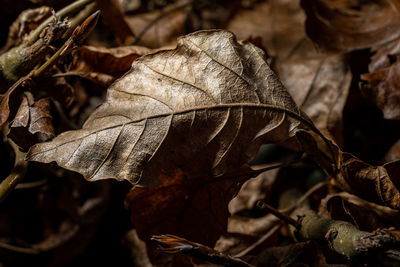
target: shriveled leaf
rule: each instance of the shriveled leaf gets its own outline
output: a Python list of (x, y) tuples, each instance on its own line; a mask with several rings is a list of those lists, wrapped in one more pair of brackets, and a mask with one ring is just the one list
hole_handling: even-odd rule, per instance
[(237, 42), (233, 34), (229, 32), (215, 30), (197, 32), (181, 38), (177, 48), (142, 57), (134, 62), (130, 71), (108, 89), (107, 100), (88, 119), (81, 130), (65, 132), (50, 142), (33, 146), (26, 157), (30, 160), (45, 162), (55, 161), (61, 166), (81, 173), (89, 180), (112, 178), (147, 185), (158, 184), (157, 178), (162, 170), (171, 170), (179, 166), (189, 178), (207, 175), (220, 176), (230, 168), (240, 166), (253, 157), (262, 143), (279, 143), (289, 140), (293, 135), (295, 130), (306, 126), (315, 129), (311, 121), (299, 110), (290, 96), (265, 61), (263, 52), (252, 44)]
[(399, 59), (400, 53), (400, 39), (396, 39), (396, 40), (374, 48), (375, 54), (371, 57), (372, 60), (369, 66), (369, 73), (361, 75), (362, 82), (361, 83), (362, 94), (375, 103), (383, 112), (384, 118), (389, 119), (400, 119), (400, 87), (399, 83), (400, 69), (400, 63)]
[(19, 106), (20, 102), (21, 101), (19, 97), (22, 93), (24, 89), (27, 85), (27, 83), (29, 83), (32, 81), (27, 77), (23, 77), (20, 79), (10, 87), (4, 95), (2, 95), (0, 105), (0, 130), (2, 129), (9, 119), (10, 115), (13, 116), (15, 115)]
[[(152, 50), (145, 47), (135, 46), (130, 46), (111, 48), (107, 48), (88, 46), (83, 46), (74, 53), (74, 58), (72, 64), (69, 69), (69, 73), (74, 73), (88, 79), (101, 84), (109, 86), (114, 81), (121, 76), (131, 68), (132, 62), (141, 56), (152, 52)], [(110, 77), (108, 80), (104, 81), (104, 75)]]
[(327, 51), (338, 52), (345, 52), (374, 46), (394, 39), (400, 36), (400, 3), (396, 0), (368, 0), (364, 1), (338, 0), (302, 0), (301, 3), (307, 15), (306, 28), (308, 36), (321, 48)]
[(52, 124), (52, 117), (50, 111), (50, 98), (44, 98), (34, 101), (33, 97), (30, 93), (26, 93), (26, 95), (23, 99), (15, 117), (10, 126), (10, 132), (8, 135), (15, 143), (25, 150), (27, 150), (34, 144), (40, 142), (47, 141), (55, 136), (54, 130)]
[(334, 155), (334, 158), (327, 160), (323, 153), (319, 148), (313, 137), (306, 131), (300, 130), (295, 134), (302, 146), (303, 150), (307, 153), (323, 168), (328, 172), (339, 186), (346, 191), (369, 201), (396, 209), (400, 209), (400, 194), (399, 190), (400, 182), (399, 177), (400, 161), (396, 161), (390, 162), (381, 166), (374, 166), (364, 162), (353, 155), (343, 151), (332, 141), (330, 145), (330, 149), (332, 153), (326, 156)]
[(383, 228), (392, 226), (399, 221), (400, 217), (399, 211), (388, 207), (378, 205), (359, 198), (357, 196), (344, 192), (333, 194), (328, 195), (321, 201), (320, 212), (335, 220), (340, 220), (349, 221), (357, 226), (361, 230), (368, 231), (372, 231), (379, 228)]

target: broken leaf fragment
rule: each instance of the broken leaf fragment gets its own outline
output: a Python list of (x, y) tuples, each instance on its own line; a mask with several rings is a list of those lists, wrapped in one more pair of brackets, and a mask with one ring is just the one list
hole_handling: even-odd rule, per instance
[(230, 168), (240, 166), (253, 157), (262, 143), (281, 143), (290, 139), (297, 128), (314, 128), (313, 124), (298, 108), (289, 94), (265, 61), (263, 51), (248, 42), (238, 42), (232, 33), (219, 30), (194, 32), (179, 39), (177, 48), (144, 56), (134, 61), (131, 70), (109, 88), (105, 102), (95, 110), (80, 130), (65, 132), (50, 142), (38, 144), (32, 147), (27, 155), (27, 159), (46, 163), (55, 161), (62, 167), (79, 172), (89, 180), (112, 178), (119, 180), (127, 180), (134, 184), (151, 185), (160, 183), (157, 179), (162, 170), (171, 170), (179, 166), (188, 178), (207, 175), (220, 176)]

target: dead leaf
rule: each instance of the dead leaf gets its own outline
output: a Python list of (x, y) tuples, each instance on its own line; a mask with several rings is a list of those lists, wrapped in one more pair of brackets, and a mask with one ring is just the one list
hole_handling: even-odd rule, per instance
[(49, 140), (55, 136), (54, 130), (52, 124), (52, 116), (50, 112), (50, 98), (43, 98), (35, 101), (31, 93), (26, 92), (17, 113), (10, 126), (10, 131), (8, 135), (16, 144), (25, 150), (28, 150), (33, 144)]
[(330, 219), (348, 221), (356, 225), (361, 230), (370, 232), (375, 230), (375, 229), (393, 226), (395, 222), (398, 222), (400, 218), (400, 212), (397, 210), (375, 204), (362, 199), (354, 195), (344, 192), (337, 193), (328, 195), (321, 201), (320, 212), (325, 215), (329, 215)]
[(242, 9), (232, 18), (226, 28), (235, 33), (239, 39), (248, 39), (250, 35), (262, 38), (262, 45), (267, 48), (269, 55), (273, 57), (286, 58), (296, 46), (304, 40), (305, 35), (303, 22), (305, 19), (305, 15), (299, 4), (299, 0), (288, 1), (282, 0), (272, 0), (258, 3), (250, 9)]
[[(315, 125), (327, 135), (332, 135), (339, 144), (343, 144), (342, 137), (342, 115), (349, 91), (352, 78), (350, 69), (346, 63), (345, 57), (341, 55), (329, 56), (321, 54), (315, 51), (315, 53), (304, 53), (304, 49), (293, 52), (292, 57), (277, 62), (279, 74), (282, 82), (288, 90), (299, 107), (311, 118)], [(310, 48), (308, 45), (303, 48)]]
[(321, 48), (329, 52), (344, 52), (371, 47), (390, 41), (400, 36), (400, 3), (396, 0), (368, 0), (364, 1), (338, 0), (334, 1), (330, 0), (302, 0), (301, 4), (307, 15), (306, 26), (307, 35)]
[(101, 10), (103, 18), (107, 24), (111, 27), (117, 38), (120, 43), (124, 44), (128, 44), (132, 43), (135, 37), (131, 29), (126, 21), (125, 14), (121, 6), (120, 1), (116, 0), (96, 0), (97, 4)]
[[(141, 56), (152, 52), (152, 50), (145, 47), (135, 46), (127, 46), (123, 47), (107, 48), (88, 46), (83, 46), (74, 53), (73, 61), (69, 69), (69, 73), (74, 73), (97, 83), (108, 87), (114, 81), (121, 76), (131, 68), (132, 62)], [(105, 75), (110, 79), (104, 80)]]
[[(227, 208), (228, 203), (237, 192), (243, 183), (248, 177), (235, 178), (229, 177), (221, 177), (216, 179), (212, 177), (203, 177), (203, 179), (187, 179), (181, 170), (177, 169), (169, 173), (161, 173), (159, 178), (162, 182), (161, 185), (150, 187), (134, 187), (128, 194), (125, 201), (126, 205), (131, 212), (131, 219), (135, 227), (140, 238), (148, 243), (151, 236), (166, 233), (175, 234), (183, 237), (212, 247), (221, 234), (225, 233), (227, 228), (227, 220), (229, 216), (229, 212)], [(151, 242), (147, 244), (152, 249), (148, 249), (152, 259), (159, 253), (155, 250), (155, 244)]]
[(131, 70), (109, 88), (106, 102), (95, 110), (86, 122), (81, 130), (66, 132), (57, 137), (53, 141), (36, 145), (28, 152), (27, 158), (34, 161), (47, 162), (55, 161), (61, 166), (81, 173), (89, 180), (113, 178), (143, 185), (153, 185), (158, 183), (157, 178), (162, 170), (171, 170), (179, 166), (189, 178), (208, 175), (220, 176), (230, 168), (240, 166), (253, 157), (262, 143), (279, 143), (289, 140), (296, 129), (307, 127), (317, 131), (310, 120), (300, 111), (270, 68), (265, 62), (262, 51), (251, 44), (238, 42), (232, 33), (218, 30), (196, 32), (180, 39), (176, 50), (163, 51), (142, 57), (134, 62)]
[(23, 42), (25, 35), (36, 28), (41, 23), (50, 16), (53, 9), (51, 7), (43, 6), (38, 8), (32, 9), (27, 9), (23, 11), (11, 25), (9, 29), (8, 37), (7, 41), (5, 45), (1, 50), (3, 53), (13, 47), (17, 46)]
[(400, 119), (400, 90), (399, 83), (400, 63), (399, 59), (400, 53), (400, 39), (396, 39), (396, 40), (374, 48), (375, 53), (371, 58), (371, 62), (369, 65), (369, 73), (361, 75), (362, 80), (360, 84), (361, 90), (364, 96), (376, 104), (377, 107), (383, 111), (384, 118), (389, 119)]
[(149, 13), (144, 13), (135, 15), (127, 16), (127, 22), (135, 35), (136, 39), (134, 44), (153, 48), (169, 45), (175, 45), (177, 37), (185, 33), (185, 23), (187, 15), (189, 11), (188, 4), (189, 6), (189, 1), (178, 1), (176, 4), (168, 5), (163, 9), (154, 11)]
[[(325, 148), (323, 153), (314, 138), (307, 132), (303, 130), (298, 130), (296, 135), (304, 151), (327, 172), (342, 189), (369, 201), (396, 209), (400, 209), (400, 193), (398, 188), (400, 188), (399, 172), (400, 168), (400, 161), (396, 161), (390, 162), (381, 166), (374, 166), (362, 161), (350, 153), (344, 152), (331, 140), (330, 149)], [(329, 157), (333, 155), (335, 156), (327, 160), (326, 156)]]

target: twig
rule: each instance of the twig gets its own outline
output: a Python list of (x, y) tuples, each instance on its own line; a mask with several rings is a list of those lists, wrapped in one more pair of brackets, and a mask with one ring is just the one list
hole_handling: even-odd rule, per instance
[(156, 241), (161, 247), (161, 251), (167, 253), (175, 254), (176, 253), (183, 253), (191, 255), (205, 260), (212, 263), (227, 266), (250, 267), (254, 267), (254, 266), (240, 259), (224, 254), (204, 245), (190, 241), (180, 237), (172, 235), (161, 235), (159, 236), (153, 236), (150, 240)]
[(261, 209), (264, 209), (268, 211), (280, 219), (296, 227), (296, 229), (299, 225), (298, 221), (285, 214), (262, 201), (258, 201), (256, 205)]
[[(54, 65), (59, 58), (77, 48), (93, 29), (97, 22), (100, 15), (100, 11), (98, 11), (87, 17), (80, 26), (77, 26), (71, 36), (57, 52), (41, 66), (36, 70), (32, 73), (32, 78), (37, 78)], [(84, 11), (85, 13), (91, 11), (91, 9), (85, 9)], [(79, 17), (83, 20), (82, 15)]]
[[(14, 166), (10, 174), (1, 182), (0, 187), (0, 203), (2, 203), (7, 196), (17, 185), (24, 177), (26, 173), (28, 165), (28, 162), (24, 159), (25, 157), (25, 153), (21, 152), (18, 147), (12, 140), (8, 139), (7, 140), (9, 144), (10, 144), (13, 149), (15, 153), (15, 161)], [(3, 133), (7, 130), (5, 127)]]
[(265, 234), (254, 243), (252, 244), (248, 247), (234, 256), (235, 257), (242, 257), (246, 255), (251, 251), (270, 237), (282, 226), (282, 222), (279, 222), (278, 220), (278, 224), (274, 226)]
[[(67, 6), (55, 13), (55, 16), (60, 18), (64, 17), (81, 9), (88, 4), (94, 1), (95, 0), (82, 0), (74, 2), (73, 3)], [(49, 18), (39, 25), (35, 30), (31, 32), (29, 36), (27, 45), (32, 45), (39, 37), (44, 28), (48, 26), (52, 21), (54, 17), (49, 17)]]
[(135, 40), (132, 45), (136, 45), (141, 41), (142, 37), (146, 34), (149, 29), (155, 25), (158, 21), (167, 16), (179, 10), (191, 5), (192, 3), (192, 1), (187, 1), (189, 2), (184, 2), (181, 4), (161, 14), (147, 25), (137, 36)]

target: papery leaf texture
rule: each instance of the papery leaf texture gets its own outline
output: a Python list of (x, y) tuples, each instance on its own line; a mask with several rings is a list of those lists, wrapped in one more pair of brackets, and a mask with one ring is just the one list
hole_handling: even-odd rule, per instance
[(188, 178), (192, 178), (207, 175), (220, 176), (233, 167), (239, 167), (253, 157), (261, 144), (287, 142), (299, 128), (314, 128), (311, 120), (302, 113), (265, 60), (265, 55), (262, 50), (247, 42), (238, 42), (232, 33), (220, 30), (209, 30), (196, 32), (180, 38), (176, 49), (163, 51), (141, 57), (133, 62), (131, 70), (109, 87), (105, 102), (92, 113), (81, 129), (63, 133), (50, 142), (37, 144), (31, 148), (27, 155), (27, 159), (46, 163), (56, 161), (61, 167), (81, 173), (89, 180), (112, 178), (119, 180), (127, 180), (134, 184), (147, 185), (159, 184), (158, 176), (162, 170), (182, 169)]

